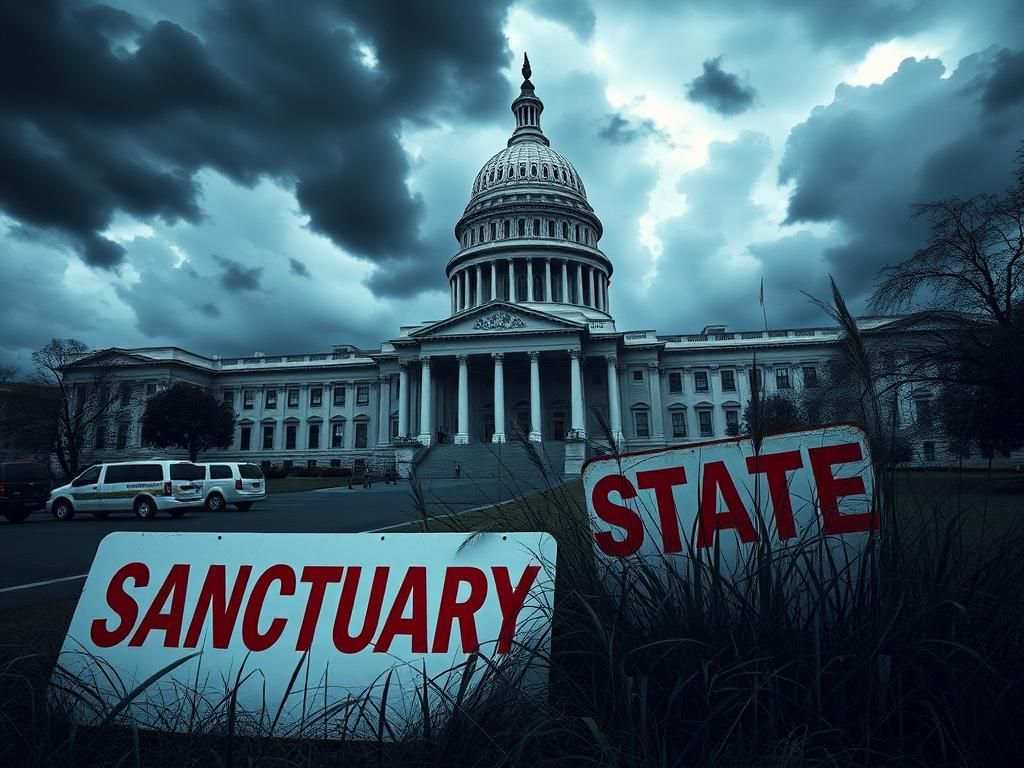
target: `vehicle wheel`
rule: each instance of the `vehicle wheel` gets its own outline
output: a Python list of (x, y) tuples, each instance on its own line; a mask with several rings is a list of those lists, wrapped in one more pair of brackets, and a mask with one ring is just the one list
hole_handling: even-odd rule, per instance
[(223, 511), (225, 508), (225, 501), (223, 496), (217, 492), (212, 492), (206, 500), (206, 510), (214, 513)]
[(110, 511), (94, 511), (92, 513), (95, 518), (100, 519), (106, 519), (110, 515)]
[(61, 498), (54, 502), (51, 508), (51, 513), (57, 520), (66, 521), (74, 517), (75, 511), (72, 505), (67, 499)]
[(154, 501), (147, 497), (140, 497), (135, 501), (134, 508), (135, 514), (142, 519), (153, 519), (157, 514), (157, 508)]
[(241, 511), (248, 511), (252, 506), (253, 502), (240, 502), (234, 504), (235, 508)]
[(173, 518), (177, 519), (182, 517), (189, 510), (182, 508), (178, 508), (174, 509), (168, 510), (168, 514)]
[(24, 521), (29, 515), (31, 511), (30, 509), (23, 507), (18, 507), (3, 511), (4, 516), (10, 523), (19, 523)]

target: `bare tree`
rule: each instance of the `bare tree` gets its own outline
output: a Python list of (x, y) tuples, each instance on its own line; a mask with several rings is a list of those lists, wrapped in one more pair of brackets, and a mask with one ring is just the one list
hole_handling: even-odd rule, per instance
[[(94, 354), (80, 340), (55, 338), (31, 355), (36, 366), (35, 383), (53, 387), (56, 393), (52, 440), (53, 450), (64, 473), (69, 477), (77, 474), (82, 453), (97, 428), (104, 423), (121, 394), (114, 385), (117, 365)], [(68, 375), (72, 367), (75, 374), (70, 382)]]

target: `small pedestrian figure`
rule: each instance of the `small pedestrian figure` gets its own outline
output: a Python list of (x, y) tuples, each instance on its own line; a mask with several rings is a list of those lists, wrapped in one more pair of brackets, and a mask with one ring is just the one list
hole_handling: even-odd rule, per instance
[(461, 470), (462, 470), (460, 462), (456, 462), (454, 467), (455, 477), (458, 480), (461, 476)]

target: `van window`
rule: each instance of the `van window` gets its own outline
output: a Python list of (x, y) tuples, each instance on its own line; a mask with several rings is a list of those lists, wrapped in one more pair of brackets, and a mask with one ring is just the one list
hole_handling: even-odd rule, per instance
[(172, 480), (200, 480), (205, 479), (205, 469), (190, 463), (175, 463), (170, 465), (170, 476)]
[(49, 468), (42, 464), (29, 462), (13, 462), (0, 465), (0, 478), (8, 482), (49, 482), (51, 478)]
[(104, 480), (104, 482), (109, 484), (116, 483), (124, 483), (132, 481), (134, 479), (132, 470), (134, 469), (134, 465), (116, 465), (112, 466), (108, 466)]
[(226, 465), (210, 465), (209, 470), (211, 479), (232, 479), (232, 472), (230, 466)]
[(251, 464), (239, 464), (238, 467), (241, 478), (248, 479), (263, 479), (264, 475), (259, 466)]
[(138, 482), (163, 482), (163, 470), (161, 465), (157, 464), (139, 464), (131, 466), (132, 472), (131, 481)]
[(79, 487), (94, 484), (98, 482), (101, 470), (101, 466), (94, 466), (84, 472), (71, 483), (75, 487)]

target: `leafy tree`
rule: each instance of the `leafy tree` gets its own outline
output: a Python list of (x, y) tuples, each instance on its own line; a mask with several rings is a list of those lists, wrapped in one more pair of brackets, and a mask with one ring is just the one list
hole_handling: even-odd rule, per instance
[(180, 381), (149, 399), (142, 420), (142, 441), (161, 448), (172, 447), (187, 449), (191, 461), (196, 461), (200, 452), (213, 447), (226, 448), (230, 446), (234, 436), (235, 417), (231, 406), (218, 400), (203, 389)]
[(90, 353), (89, 348), (80, 340), (54, 338), (31, 355), (36, 369), (30, 383), (51, 390), (52, 410), (41, 408), (37, 411), (38, 417), (23, 429), (34, 429), (36, 439), (50, 444), (65, 475), (71, 477), (78, 473), (80, 458), (88, 437), (94, 433), (96, 426), (104, 421), (119, 399), (117, 388), (113, 386), (118, 366), (100, 353)]
[(762, 434), (789, 430), (804, 426), (806, 423), (795, 400), (781, 393), (776, 393), (768, 395), (762, 395), (757, 399), (751, 399), (743, 413), (743, 428), (747, 434)]

